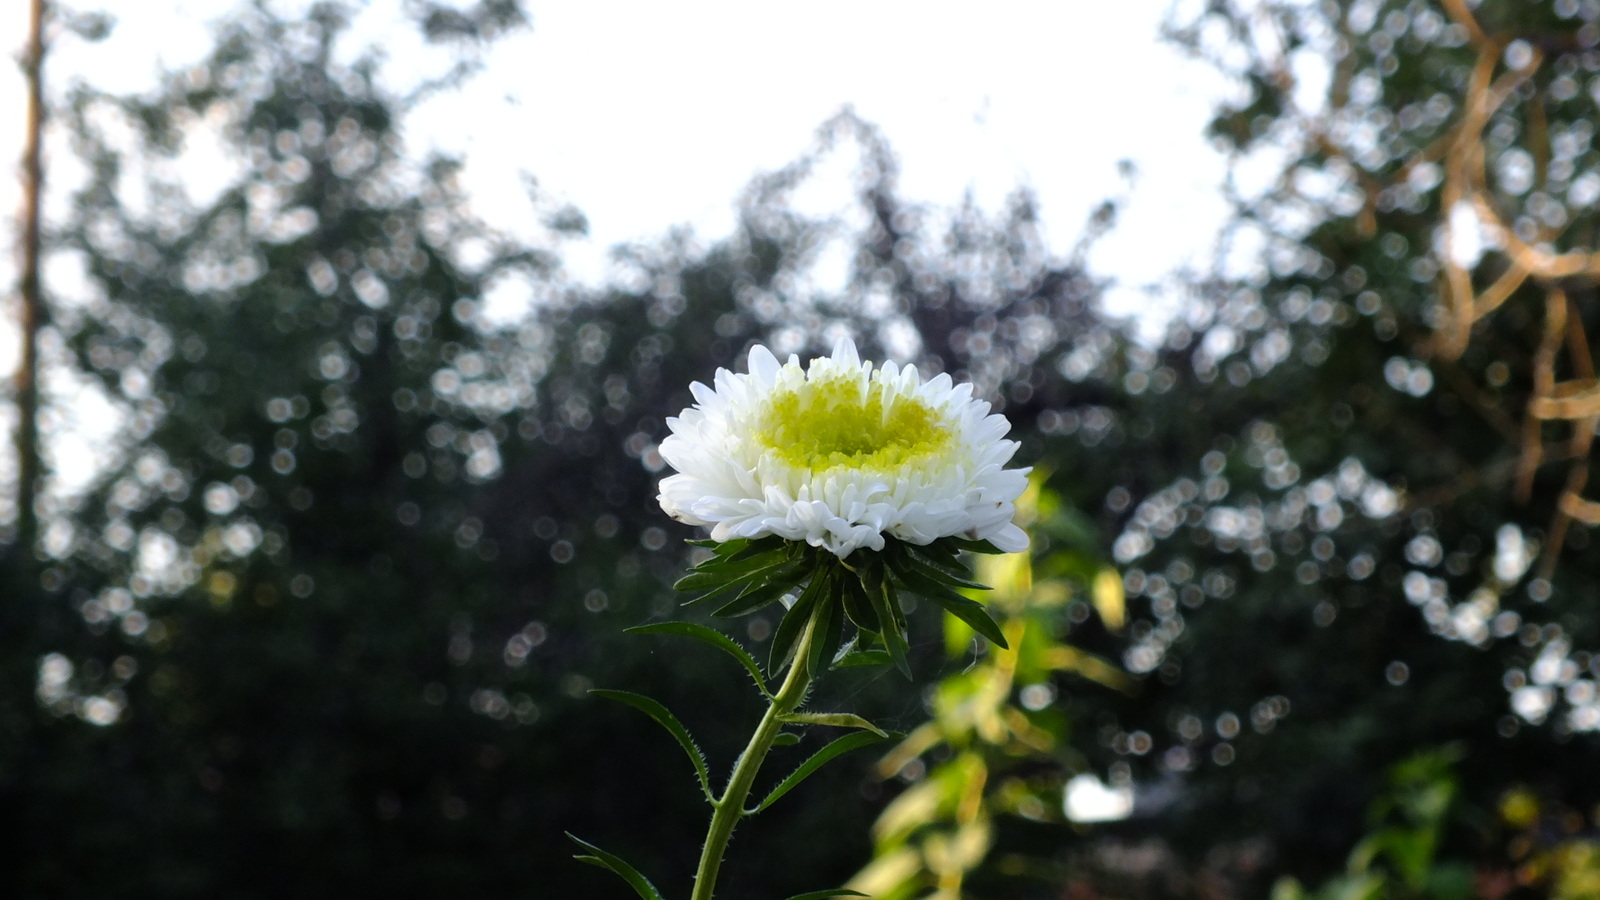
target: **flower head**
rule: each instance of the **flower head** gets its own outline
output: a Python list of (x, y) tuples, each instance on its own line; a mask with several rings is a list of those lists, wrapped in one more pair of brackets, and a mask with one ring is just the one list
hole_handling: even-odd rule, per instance
[(852, 341), (839, 341), (830, 357), (814, 358), (806, 368), (793, 356), (783, 365), (763, 345), (751, 348), (745, 375), (718, 369), (712, 387), (694, 383), (695, 405), (666, 422), (672, 432), (659, 447), (662, 457), (678, 472), (660, 482), (661, 508), (681, 522), (710, 527), (713, 541), (775, 536), (824, 548), (843, 559), (859, 547), (882, 551), (887, 537), (922, 546), (946, 536), (985, 540), (1006, 553), (1026, 549), (1029, 539), (1013, 522), (1015, 500), (1026, 488), (1027, 469), (1004, 469), (1019, 445), (1004, 439), (1010, 425), (985, 402), (973, 398), (971, 387), (941, 374), (925, 382), (914, 366), (862, 362)]

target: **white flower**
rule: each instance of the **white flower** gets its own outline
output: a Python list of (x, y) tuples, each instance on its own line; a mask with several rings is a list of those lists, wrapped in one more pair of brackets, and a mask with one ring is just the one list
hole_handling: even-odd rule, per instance
[(859, 547), (882, 550), (887, 536), (921, 546), (950, 535), (988, 541), (1007, 553), (1027, 548), (1028, 536), (1013, 522), (1015, 500), (1025, 490), (1027, 469), (1004, 469), (1019, 444), (1003, 439), (1010, 426), (1003, 416), (989, 414), (990, 404), (973, 398), (971, 384), (954, 385), (945, 373), (925, 382), (914, 367), (862, 362), (852, 341), (840, 340), (831, 357), (816, 358), (804, 369), (795, 356), (782, 365), (766, 347), (756, 346), (749, 353), (747, 375), (718, 369), (712, 387), (693, 383), (694, 406), (666, 422), (673, 433), (660, 444), (660, 455), (678, 472), (662, 480), (658, 499), (665, 512), (684, 523), (710, 527), (713, 541), (776, 535), (822, 547), (843, 558)]

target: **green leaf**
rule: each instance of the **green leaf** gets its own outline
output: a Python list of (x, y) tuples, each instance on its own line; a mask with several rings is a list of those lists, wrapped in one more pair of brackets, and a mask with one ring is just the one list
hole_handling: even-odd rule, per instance
[(770, 699), (771, 695), (758, 665), (752, 656), (730, 637), (716, 630), (694, 623), (673, 621), (647, 624), (624, 629), (628, 633), (651, 634), (655, 633), (680, 635), (694, 638), (724, 651), (741, 663), (750, 674), (761, 693)]
[(629, 883), (643, 900), (665, 900), (651, 882), (625, 861), (620, 858), (576, 837), (569, 832), (566, 836), (589, 852), (573, 856), (576, 860), (611, 870)]
[(792, 746), (800, 741), (800, 737), (797, 733), (791, 732), (781, 732), (773, 739), (772, 747)]
[(831, 760), (851, 750), (881, 741), (885, 739), (869, 732), (859, 731), (837, 739), (825, 746), (804, 762), (791, 774), (776, 786), (758, 806), (744, 811), (744, 815), (753, 815), (765, 809)]
[(620, 701), (644, 712), (668, 730), (677, 740), (691, 759), (695, 767), (702, 790), (708, 800), (714, 800), (710, 786), (708, 769), (703, 755), (682, 723), (663, 705), (649, 697), (626, 691), (603, 689), (593, 689), (588, 693)]
[(852, 890), (842, 889), (811, 892), (795, 895), (785, 900), (826, 900), (826, 898), (843, 897), (868, 897), (869, 895)]
[(860, 729), (874, 733), (884, 738), (888, 737), (887, 733), (859, 715), (847, 713), (809, 713), (797, 712), (779, 716), (779, 721), (793, 724), (820, 725)]

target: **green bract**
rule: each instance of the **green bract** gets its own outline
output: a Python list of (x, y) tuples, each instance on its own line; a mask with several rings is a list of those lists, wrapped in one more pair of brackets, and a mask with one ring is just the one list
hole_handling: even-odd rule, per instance
[[(907, 625), (898, 595), (906, 591), (943, 607), (1000, 647), (1007, 647), (1004, 636), (983, 605), (960, 592), (987, 588), (970, 580), (960, 552), (999, 553), (990, 542), (947, 537), (922, 546), (888, 539), (882, 551), (858, 549), (843, 560), (827, 550), (776, 537), (692, 542), (712, 552), (674, 586), (681, 591), (701, 593), (689, 603), (718, 599), (724, 601), (714, 615), (729, 617), (749, 614), (784, 599), (789, 601), (773, 636), (768, 671), (776, 674), (789, 662), (802, 627), (814, 617), (828, 626), (812, 649), (813, 660), (830, 660), (835, 667), (892, 663), (909, 676)], [(854, 635), (846, 635), (845, 622), (854, 626)]]

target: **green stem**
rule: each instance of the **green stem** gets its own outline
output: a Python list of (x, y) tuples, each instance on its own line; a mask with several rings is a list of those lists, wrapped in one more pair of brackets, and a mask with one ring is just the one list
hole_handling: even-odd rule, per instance
[(744, 814), (745, 804), (758, 771), (784, 724), (779, 718), (795, 711), (804, 700), (813, 678), (809, 665), (810, 646), (815, 638), (816, 616), (814, 612), (796, 646), (788, 674), (757, 728), (743, 754), (739, 757), (722, 797), (713, 802), (713, 814), (695, 879), (691, 900), (711, 900), (722, 860), (735, 827)]

